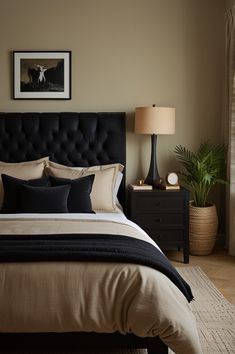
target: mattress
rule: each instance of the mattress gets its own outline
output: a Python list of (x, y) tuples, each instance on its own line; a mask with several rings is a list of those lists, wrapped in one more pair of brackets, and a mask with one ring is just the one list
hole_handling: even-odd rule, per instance
[[(151, 337), (158, 336), (176, 353), (201, 353), (195, 319), (191, 311), (189, 303), (179, 289), (162, 273), (148, 266), (129, 263), (103, 262), (56, 261), (50, 262), (24, 262), (0, 263), (0, 332), (4, 333), (9, 332), (83, 332), (112, 333), (117, 331), (122, 334), (131, 333), (141, 337)], [(42, 234), (84, 234), (88, 233), (105, 234), (108, 238), (115, 234), (145, 241), (159, 249), (155, 243), (142, 229), (120, 213), (78, 214), (0, 214), (0, 233), (7, 236), (16, 234), (33, 235)]]

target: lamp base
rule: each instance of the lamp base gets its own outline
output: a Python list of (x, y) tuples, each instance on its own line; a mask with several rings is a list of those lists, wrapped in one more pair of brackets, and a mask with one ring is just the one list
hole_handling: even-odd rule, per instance
[(159, 177), (155, 179), (150, 178), (146, 177), (146, 180), (145, 178), (144, 183), (148, 185), (152, 185), (155, 188), (161, 188), (162, 185), (164, 181), (163, 178)]
[(159, 175), (157, 167), (156, 150), (157, 140), (157, 136), (156, 134), (152, 134), (151, 137), (151, 157), (149, 171), (147, 176), (145, 180), (145, 183), (151, 185), (155, 188), (157, 188), (162, 184), (163, 180)]
[(159, 179), (154, 181), (153, 183), (153, 187), (157, 189), (157, 188), (162, 189), (162, 185), (164, 184), (164, 179), (163, 178), (159, 178)]

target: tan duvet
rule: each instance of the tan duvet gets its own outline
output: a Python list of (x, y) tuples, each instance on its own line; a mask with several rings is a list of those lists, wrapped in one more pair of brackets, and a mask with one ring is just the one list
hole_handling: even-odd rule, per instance
[[(194, 316), (186, 299), (177, 287), (163, 274), (146, 266), (120, 263), (62, 262), (34, 262), (30, 263), (0, 263), (0, 332), (63, 332), (80, 331), (111, 332), (118, 331), (123, 334), (131, 332), (142, 337), (159, 335), (164, 342), (178, 354), (197, 354), (201, 353)], [(130, 224), (120, 221), (83, 220), (45, 219), (0, 219), (0, 234), (75, 233), (82, 233), (91, 232), (109, 234), (119, 234), (134, 237), (153, 242), (144, 232)]]

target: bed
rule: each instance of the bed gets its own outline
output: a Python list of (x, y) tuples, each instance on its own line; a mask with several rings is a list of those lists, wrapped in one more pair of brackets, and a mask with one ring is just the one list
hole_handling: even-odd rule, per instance
[[(147, 348), (150, 354), (167, 353), (169, 345), (176, 353), (193, 353), (197, 354), (201, 352), (194, 318), (190, 310), (189, 299), (161, 272), (143, 263), (136, 266), (134, 261), (126, 261), (126, 255), (123, 251), (122, 260), (112, 261), (120, 242), (136, 242), (136, 250), (146, 245), (161, 253), (157, 246), (140, 228), (125, 217), (125, 180), (125, 117), (125, 113), (0, 113), (0, 169), (6, 192), (8, 186), (17, 182), (14, 178), (24, 180), (41, 180), (45, 174), (53, 185), (49, 192), (42, 186), (29, 185), (23, 186), (26, 203), (22, 212), (10, 208), (17, 203), (16, 190), (9, 189), (11, 204), (0, 215), (0, 235), (4, 242), (1, 250), (0, 275), (0, 336), (1, 348), (33, 349), (32, 347), (55, 350), (77, 350), (84, 347), (113, 348), (123, 347), (134, 348)], [(65, 258), (82, 238), (86, 244), (85, 251), (95, 243), (95, 252), (99, 250), (102, 234), (109, 235), (114, 243), (112, 256), (103, 253), (101, 258), (82, 258)], [(92, 211), (87, 211), (91, 206), (85, 203), (86, 211), (73, 210), (73, 200), (68, 203), (72, 210), (64, 210), (69, 206), (63, 204), (62, 195), (69, 197), (71, 188), (81, 188), (81, 179), (91, 195)], [(46, 243), (48, 258), (44, 258), (45, 252), (38, 253), (32, 258), (36, 242), (40, 245)], [(22, 248), (15, 246), (17, 242), (27, 243), (30, 253), (22, 258)], [(48, 204), (48, 213), (38, 211), (41, 201), (45, 208), (45, 197)], [(76, 182), (65, 185), (67, 178)], [(61, 252), (61, 241), (63, 245), (63, 256), (58, 256)], [(161, 312), (157, 320), (155, 310)], [(65, 247), (70, 247), (68, 252), (64, 254)], [(105, 188), (101, 190), (99, 180)], [(136, 253), (131, 250), (134, 259)], [(17, 298), (13, 297), (17, 289)], [(2, 252), (6, 246), (7, 253)], [(111, 194), (106, 191), (112, 189)]]

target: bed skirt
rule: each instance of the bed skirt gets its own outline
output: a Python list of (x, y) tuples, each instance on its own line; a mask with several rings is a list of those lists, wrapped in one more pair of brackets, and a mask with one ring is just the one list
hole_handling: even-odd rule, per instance
[(29, 350), (33, 354), (33, 347), (37, 350), (57, 351), (59, 353), (64, 350), (95, 349), (125, 348), (148, 349), (148, 354), (168, 354), (168, 347), (161, 341), (159, 337), (147, 337), (143, 338), (130, 334), (123, 335), (117, 332), (109, 334), (103, 333), (98, 333), (90, 332), (92, 333), (80, 332), (70, 332), (68, 333), (0, 333), (0, 337), (1, 349), (23, 351)]

